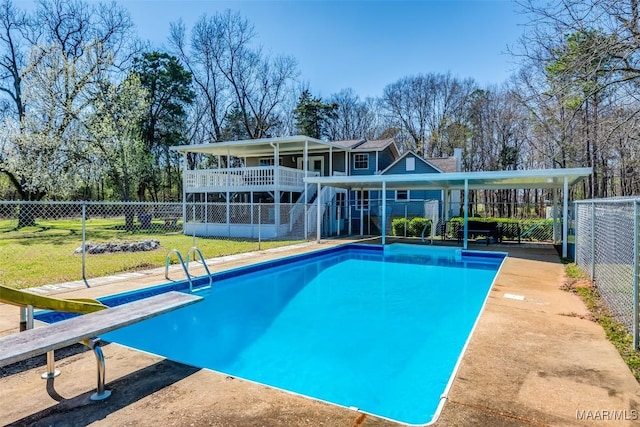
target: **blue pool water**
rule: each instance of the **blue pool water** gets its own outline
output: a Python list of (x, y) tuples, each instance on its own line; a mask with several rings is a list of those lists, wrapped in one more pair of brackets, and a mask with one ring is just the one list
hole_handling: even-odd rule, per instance
[[(106, 334), (104, 339), (164, 356), (173, 360), (239, 377), (410, 424), (423, 424), (432, 420), (503, 259), (505, 254), (476, 253), (467, 251), (390, 245), (386, 248), (353, 245), (306, 256), (254, 267), (245, 273), (241, 270), (214, 278), (214, 289), (204, 292), (203, 302)], [(134, 293), (125, 295), (125, 299), (136, 297)]]

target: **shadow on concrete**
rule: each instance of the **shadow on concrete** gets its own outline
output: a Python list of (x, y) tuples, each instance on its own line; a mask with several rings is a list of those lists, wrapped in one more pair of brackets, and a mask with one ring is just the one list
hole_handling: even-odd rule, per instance
[[(11, 423), (7, 426), (40, 426), (63, 425), (87, 425), (106, 418), (110, 414), (123, 408), (195, 373), (201, 369), (164, 359), (152, 365), (111, 382), (106, 385), (107, 389), (112, 391), (111, 397), (102, 401), (93, 401), (89, 398), (96, 390), (91, 390), (75, 397), (61, 400), (58, 404)], [(51, 390), (47, 387), (48, 392), (52, 392), (59, 396), (53, 387), (55, 380), (48, 380), (51, 384)]]
[[(42, 372), (46, 371), (47, 362), (46, 353), (23, 361), (11, 364), (0, 368), (0, 379), (9, 376), (25, 371), (39, 367), (42, 367)], [(79, 343), (55, 351), (55, 357), (56, 363), (63, 359), (92, 350), (87, 347)]]

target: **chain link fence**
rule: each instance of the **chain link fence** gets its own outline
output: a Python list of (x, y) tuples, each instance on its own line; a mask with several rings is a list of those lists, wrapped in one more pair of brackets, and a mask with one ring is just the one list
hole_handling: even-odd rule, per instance
[(292, 204), (269, 205), (204, 203), (183, 203), (65, 202), (14, 202), (0, 201), (0, 257), (4, 265), (0, 272), (0, 283), (19, 288), (81, 280), (88, 281), (95, 278), (122, 272), (164, 267), (169, 250), (176, 249), (186, 256), (191, 247), (197, 246), (206, 258), (242, 253), (303, 242), (316, 230), (305, 230), (303, 213), (311, 210), (308, 206), (297, 207)]
[(576, 251), (575, 262), (592, 280), (614, 317), (626, 326), (629, 332), (634, 335), (634, 347), (639, 348), (638, 329), (638, 214), (640, 199), (616, 199), (600, 199), (575, 202), (576, 215), (575, 238)]
[[(500, 231), (501, 240), (505, 242), (533, 242), (556, 243), (561, 240), (562, 223), (560, 205), (556, 206), (557, 211), (554, 219), (554, 208), (551, 203), (535, 205), (525, 204), (511, 204), (498, 210), (495, 203), (489, 207), (475, 202), (469, 216), (469, 222), (484, 222), (494, 224)], [(388, 237), (420, 237), (424, 228), (424, 219), (431, 220), (425, 209), (425, 200), (401, 201), (386, 199), (386, 226), (384, 231)], [(363, 203), (357, 200), (350, 200), (343, 214), (349, 216), (347, 220), (351, 227), (349, 234), (382, 236), (382, 199), (370, 198)], [(460, 213), (459, 203), (451, 209), (448, 220), (444, 220), (442, 202), (439, 202), (439, 213), (435, 226), (433, 235), (440, 240), (458, 240), (463, 228), (463, 219)], [(431, 223), (426, 231), (426, 236), (431, 234)], [(499, 212), (504, 216), (491, 216)], [(483, 239), (487, 237), (479, 235), (478, 238)]]
[[(234, 203), (193, 201), (184, 203), (64, 202), (36, 202), (0, 201), (0, 256), (6, 264), (0, 271), (0, 283), (16, 287), (27, 287), (78, 280), (88, 280), (112, 274), (164, 266), (169, 251), (175, 249), (186, 255), (191, 247), (197, 246), (207, 258), (253, 251), (311, 240), (349, 236), (392, 236), (412, 238), (431, 237), (441, 240), (459, 240), (463, 219), (457, 216), (445, 222), (442, 212), (442, 203), (435, 201), (436, 222), (431, 235), (433, 214), (427, 215), (424, 200), (386, 200), (386, 229), (382, 230), (382, 200), (375, 197), (357, 198), (345, 191), (326, 192), (319, 206), (316, 198), (310, 203)], [(488, 211), (475, 203), (474, 217), (469, 220), (499, 223), (503, 241), (555, 241), (553, 220), (545, 217), (499, 218), (489, 216)], [(519, 207), (518, 212), (532, 212), (530, 207)]]

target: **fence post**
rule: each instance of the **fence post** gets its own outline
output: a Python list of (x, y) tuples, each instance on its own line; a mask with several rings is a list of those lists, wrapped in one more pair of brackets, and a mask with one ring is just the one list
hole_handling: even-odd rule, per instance
[(591, 264), (590, 271), (591, 281), (595, 281), (595, 236), (596, 228), (595, 223), (596, 219), (595, 210), (595, 201), (592, 201), (591, 214)]
[(195, 211), (197, 206), (195, 201), (193, 202), (192, 217), (192, 247), (196, 247), (195, 231), (196, 217), (196, 213)]
[(87, 283), (86, 272), (86, 201), (83, 201), (82, 206), (82, 278), (85, 283)]
[(261, 250), (261, 204), (258, 204), (258, 250)]
[(633, 251), (633, 315), (633, 345), (635, 349), (638, 349), (640, 345), (639, 316), (639, 311), (638, 306), (639, 302), (638, 287), (638, 258), (639, 254), (638, 247), (638, 231), (639, 233), (638, 215), (639, 211), (638, 200), (634, 200), (634, 221), (633, 242), (634, 246)]

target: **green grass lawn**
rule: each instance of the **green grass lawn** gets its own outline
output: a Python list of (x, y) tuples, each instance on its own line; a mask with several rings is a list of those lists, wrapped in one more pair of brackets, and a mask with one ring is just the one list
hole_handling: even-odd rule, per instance
[[(82, 279), (82, 256), (73, 252), (82, 245), (82, 225), (80, 219), (63, 220), (38, 220), (36, 226), (16, 229), (16, 221), (0, 221), (0, 284), (18, 288), (25, 288)], [(110, 241), (135, 242), (153, 238), (160, 242), (161, 248), (153, 251), (86, 255), (86, 275), (88, 279), (126, 271), (132, 271), (164, 266), (168, 251), (175, 248), (185, 255), (188, 250), (193, 244), (193, 237), (182, 234), (178, 229), (168, 233), (163, 221), (154, 221), (150, 230), (141, 230), (137, 228), (132, 231), (124, 231), (124, 218), (102, 219), (97, 218), (88, 220), (86, 226), (86, 242), (96, 243)], [(258, 250), (258, 242), (254, 240), (236, 240), (208, 239), (196, 237), (195, 242), (202, 252), (205, 258), (209, 258)], [(297, 243), (301, 241), (262, 241), (260, 248), (265, 249)], [(177, 258), (173, 255), (172, 262), (177, 262)]]

